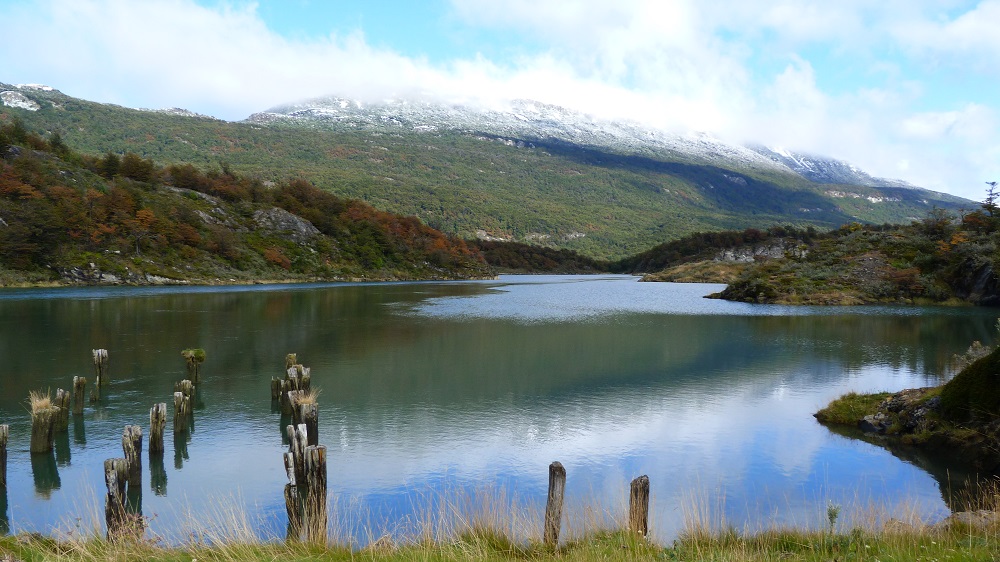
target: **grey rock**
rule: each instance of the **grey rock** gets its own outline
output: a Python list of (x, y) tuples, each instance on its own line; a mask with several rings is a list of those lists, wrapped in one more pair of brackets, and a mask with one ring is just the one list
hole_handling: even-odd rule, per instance
[(253, 216), (255, 225), (260, 229), (287, 237), (300, 244), (306, 243), (320, 234), (319, 230), (310, 222), (283, 209), (273, 207), (269, 209), (256, 211)]

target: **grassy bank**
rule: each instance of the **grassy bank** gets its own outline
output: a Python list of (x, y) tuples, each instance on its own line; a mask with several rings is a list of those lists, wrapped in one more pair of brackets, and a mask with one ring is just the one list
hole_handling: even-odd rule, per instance
[(230, 541), (209, 545), (202, 541), (175, 547), (165, 547), (154, 541), (116, 542), (94, 539), (59, 541), (37, 535), (20, 535), (0, 538), (0, 559), (7, 561), (116, 561), (149, 560), (176, 561), (373, 560), (397, 561), (466, 560), (575, 560), (590, 561), (643, 560), (681, 560), (750, 561), (791, 560), (818, 561), (841, 560), (995, 560), (1000, 558), (1000, 527), (995, 520), (976, 523), (957, 520), (934, 526), (903, 523), (890, 518), (880, 529), (856, 528), (841, 532), (822, 530), (773, 529), (747, 534), (731, 530), (717, 532), (691, 529), (671, 545), (659, 545), (624, 531), (597, 531), (553, 549), (534, 541), (522, 542), (514, 541), (502, 531), (482, 527), (465, 529), (447, 540), (411, 542), (399, 545), (383, 540), (361, 550), (340, 546), (323, 546), (298, 543)]

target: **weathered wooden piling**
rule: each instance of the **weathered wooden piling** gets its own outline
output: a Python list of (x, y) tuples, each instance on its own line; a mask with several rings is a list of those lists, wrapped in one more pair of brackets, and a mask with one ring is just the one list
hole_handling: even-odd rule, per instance
[(4, 494), (7, 484), (7, 446), (9, 434), (9, 427), (6, 423), (0, 426), (0, 489), (4, 489)]
[(181, 355), (185, 359), (188, 378), (195, 384), (200, 383), (200, 367), (206, 358), (205, 349), (195, 348), (182, 350)]
[(648, 475), (643, 475), (632, 480), (630, 487), (629, 512), (629, 530), (638, 534), (644, 537), (648, 535), (648, 516), (650, 485)]
[(284, 461), (286, 472), (289, 482), (285, 485), (284, 493), (288, 523), (286, 538), (290, 541), (296, 541), (300, 539), (302, 530), (302, 516), (303, 510), (302, 499), (299, 493), (298, 482), (296, 474), (296, 460), (293, 452), (289, 451), (284, 454)]
[(174, 433), (185, 431), (188, 429), (188, 425), (191, 403), (190, 397), (180, 391), (173, 393), (174, 399)]
[(302, 423), (298, 406), (301, 393), (299, 390), (291, 390), (287, 392), (288, 408), (291, 418), (292, 424), (296, 426)]
[(122, 446), (124, 455), (127, 465), (127, 471), (128, 485), (131, 487), (141, 486), (141, 477), (142, 463), (141, 459), (142, 443), (142, 434), (141, 427), (137, 425), (129, 425), (124, 427), (122, 438)]
[(108, 385), (110, 380), (108, 368), (109, 366), (109, 357), (107, 349), (94, 349), (92, 352), (95, 368), (95, 375), (96, 379), (95, 383), (99, 389), (99, 387)]
[(53, 405), (49, 395), (31, 390), (29, 397), (31, 408), (32, 430), (31, 429), (30, 453), (46, 453), (51, 451), (53, 447), (54, 426), (57, 420), (59, 410), (57, 406)]
[(286, 355), (285, 362), (285, 367), (286, 371), (294, 365), (297, 364), (297, 353), (290, 353)]
[(53, 429), (54, 432), (61, 432), (68, 431), (69, 425), (71, 394), (61, 388), (56, 390), (55, 399), (55, 405), (59, 410), (56, 417)]
[(282, 379), (274, 377), (272, 377), (271, 382), (271, 400), (279, 400), (281, 396), (282, 384)]
[(84, 404), (86, 389), (87, 379), (83, 377), (74, 376), (73, 381), (73, 414), (82, 414), (84, 410)]
[(195, 391), (195, 386), (193, 382), (189, 379), (185, 379), (175, 383), (174, 392), (181, 392), (185, 394), (185, 396), (192, 397)]
[(150, 434), (148, 447), (150, 455), (164, 452), (164, 443), (163, 438), (166, 422), (166, 403), (157, 403), (150, 410)]
[[(313, 446), (318, 446), (318, 404), (314, 401), (308, 401), (304, 402), (300, 401), (298, 408), (300, 413), (299, 418), (301, 422), (306, 428), (306, 433), (308, 441), (308, 445)], [(315, 396), (310, 394), (309, 396)]]
[(308, 446), (307, 430), (305, 425), (301, 424), (297, 426), (290, 425), (286, 428), (290, 444), (289, 451), (292, 455), (293, 465), (295, 471), (296, 481), (300, 484), (305, 483), (305, 450)]
[(126, 500), (127, 468), (127, 461), (123, 458), (105, 459), (104, 465), (105, 479), (107, 490), (105, 513), (108, 540), (114, 540), (122, 537), (126, 527), (127, 514), (125, 504)]
[(325, 544), (327, 539), (327, 473), (326, 446), (308, 446), (305, 451), (305, 466), (307, 489), (305, 496), (304, 515), (304, 525), (308, 543)]
[(558, 544), (563, 506), (566, 477), (566, 471), (562, 464), (557, 461), (550, 464), (549, 469), (549, 482), (544, 524), (543, 540), (545, 544), (554, 547)]

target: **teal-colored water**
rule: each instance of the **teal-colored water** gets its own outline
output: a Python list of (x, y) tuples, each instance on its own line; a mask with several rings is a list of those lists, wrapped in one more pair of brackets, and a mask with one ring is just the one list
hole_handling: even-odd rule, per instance
[[(328, 447), (330, 488), (340, 532), (360, 543), (386, 532), (411, 532), (459, 494), (490, 494), (498, 488), (524, 502), (531, 514), (544, 504), (548, 463), (557, 459), (567, 468), (571, 530), (622, 512), (630, 479), (644, 473), (652, 480), (652, 533), (663, 541), (675, 537), (684, 518), (701, 511), (738, 528), (776, 523), (824, 524), (829, 501), (851, 508), (902, 505), (930, 519), (948, 514), (938, 482), (924, 470), (870, 444), (836, 435), (814, 421), (811, 414), (844, 391), (894, 390), (939, 383), (949, 358), (977, 340), (992, 344), (997, 313), (986, 309), (892, 307), (830, 308), (748, 305), (701, 298), (721, 286), (638, 283), (634, 277), (524, 276), (489, 282), (263, 286), (211, 288), (104, 288), (0, 291), (0, 422), (11, 426), (4, 524), (13, 532), (88, 529), (103, 517), (103, 460), (121, 455), (121, 431), (126, 424), (141, 424), (148, 440), (148, 408), (171, 399), (174, 383), (186, 375), (180, 350), (200, 346), (207, 351), (191, 435), (174, 441), (169, 420), (163, 461), (144, 456), (143, 514), (150, 518), (150, 532), (180, 541), (192, 527), (191, 517), (239, 506), (262, 536), (284, 533), (282, 417), (269, 402), (269, 378), (282, 375), (285, 353), (293, 352), (311, 369), (320, 394), (320, 442)], [(29, 390), (70, 388), (73, 375), (92, 377), (91, 348), (109, 349), (112, 382), (101, 401), (72, 422), (51, 456), (28, 454), (30, 423), (26, 401)]]

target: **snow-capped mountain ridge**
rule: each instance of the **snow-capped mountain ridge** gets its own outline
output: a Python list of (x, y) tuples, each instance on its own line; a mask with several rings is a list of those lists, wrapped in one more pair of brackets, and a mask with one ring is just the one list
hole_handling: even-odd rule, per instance
[(332, 96), (281, 106), (250, 116), (247, 121), (257, 123), (286, 122), (333, 129), (432, 132), (447, 130), (469, 134), (483, 134), (523, 141), (554, 139), (581, 145), (646, 156), (675, 159), (742, 170), (772, 170), (797, 174), (817, 183), (845, 184), (881, 187), (914, 187), (906, 182), (876, 178), (846, 162), (826, 157), (755, 145), (744, 146), (727, 142), (706, 133), (671, 133), (633, 122), (606, 120), (558, 106), (525, 99), (489, 106), (461, 102), (447, 103), (426, 99), (389, 99), (373, 104), (342, 97)]

